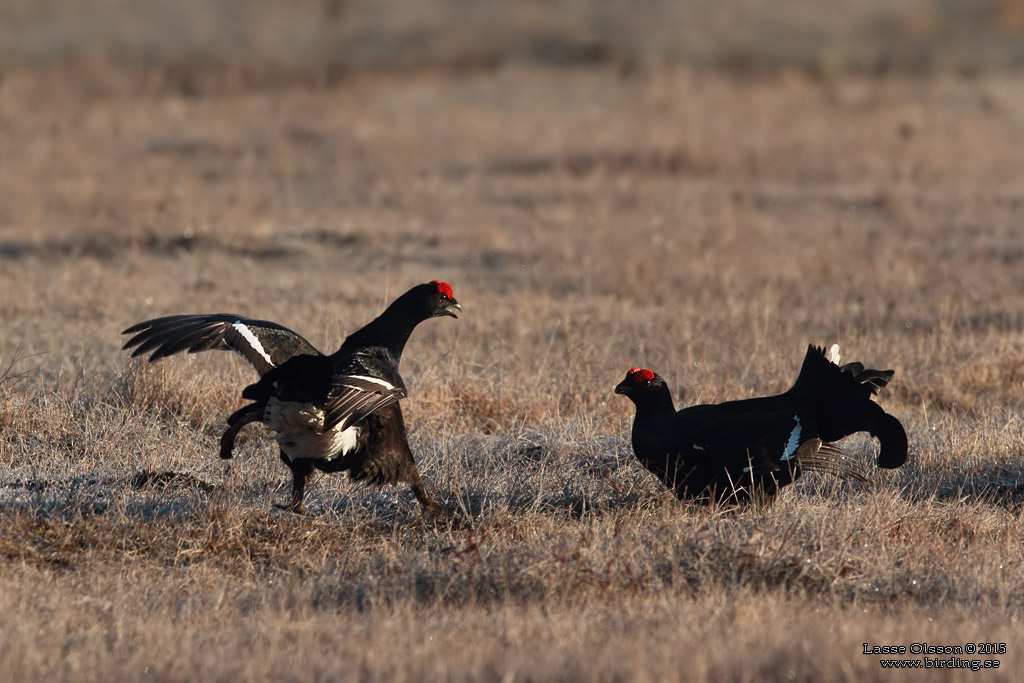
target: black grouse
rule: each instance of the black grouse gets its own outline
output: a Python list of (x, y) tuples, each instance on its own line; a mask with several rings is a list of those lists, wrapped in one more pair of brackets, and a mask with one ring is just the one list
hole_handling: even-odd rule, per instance
[(681, 499), (732, 504), (751, 500), (770, 501), (779, 488), (797, 479), (803, 470), (822, 471), (865, 479), (839, 449), (829, 444), (855, 432), (866, 431), (880, 440), (879, 468), (899, 468), (907, 459), (908, 444), (903, 425), (870, 398), (888, 383), (895, 372), (869, 369), (857, 362), (840, 365), (838, 344), (828, 350), (810, 346), (793, 388), (775, 396), (688, 407), (677, 412), (665, 381), (649, 369), (632, 368), (615, 390), (635, 402), (636, 414), (632, 431), (632, 446), (639, 461)]
[(228, 417), (228, 428), (221, 439), (220, 457), (230, 459), (236, 435), (247, 424), (259, 421), (275, 432), (282, 460), (294, 474), (290, 501), (277, 507), (301, 514), (306, 480), (314, 468), (327, 472), (349, 471), (352, 479), (378, 485), (407, 483), (425, 510), (432, 514), (445, 514), (436, 501), (426, 492), (408, 444), (403, 418), (398, 402), (407, 392), (398, 370), (403, 349), (414, 328), (425, 319), (442, 316), (457, 317), (456, 312), (462, 310), (449, 283), (434, 281), (416, 286), (395, 300), (380, 316), (347, 337), (339, 350), (329, 355), (321, 353), (300, 335), (278, 324), (230, 314), (176, 315), (140, 322), (121, 333), (133, 335), (123, 349), (133, 349), (133, 357), (149, 353), (150, 362), (184, 351), (192, 353), (214, 349), (239, 352), (260, 374), (262, 379), (244, 389), (242, 396), (253, 401)]

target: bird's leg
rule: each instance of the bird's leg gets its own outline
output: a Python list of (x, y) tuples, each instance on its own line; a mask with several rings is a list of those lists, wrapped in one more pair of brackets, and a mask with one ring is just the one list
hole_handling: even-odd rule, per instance
[(431, 496), (427, 492), (424, 487), (418, 472), (414, 472), (413, 478), (410, 484), (410, 488), (427, 515), (436, 519), (447, 519), (451, 517), (450, 513), (446, 510)]
[(292, 460), (282, 450), (281, 455), (282, 461), (287, 465), (293, 474), (292, 491), (291, 497), (287, 503), (283, 504), (274, 504), (275, 507), (298, 514), (304, 514), (303, 504), (304, 492), (306, 478), (312, 470), (312, 464), (309, 460), (303, 459)]

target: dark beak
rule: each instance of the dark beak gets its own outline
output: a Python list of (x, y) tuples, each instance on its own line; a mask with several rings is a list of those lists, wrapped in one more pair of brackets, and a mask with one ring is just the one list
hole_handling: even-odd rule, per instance
[(615, 394), (624, 394), (628, 392), (629, 386), (625, 380), (618, 384), (615, 388)]
[(455, 299), (451, 299), (447, 307), (443, 309), (440, 313), (440, 315), (453, 317), (457, 319), (457, 315), (456, 312), (462, 312), (462, 307)]

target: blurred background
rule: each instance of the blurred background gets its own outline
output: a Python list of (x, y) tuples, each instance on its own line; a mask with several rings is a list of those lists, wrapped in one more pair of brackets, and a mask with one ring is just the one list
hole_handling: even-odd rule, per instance
[(608, 2), (600, 0), (362, 0), (300, 0), (284, 3), (267, 0), (97, 0), (86, 3), (63, 0), (6, 0), (0, 7), (0, 59), (4, 64), (49, 63), (93, 58), (135, 63), (233, 64), (251, 66), (402, 69), (431, 67), (484, 68), (520, 60), (556, 65), (604, 62), (628, 67), (688, 63), (743, 70), (790, 66), (819, 71), (852, 69), (868, 71), (947, 69), (968, 72), (989, 67), (1020, 66), (1024, 61), (1024, 1), (1011, 0), (861, 0), (857, 2), (798, 0), (782, 3), (765, 0)]
[[(120, 361), (115, 331), (147, 315), (198, 309), (257, 311), (332, 342), (412, 283), (441, 277), (475, 293), (479, 314), (459, 322), (468, 340), (458, 351), (479, 364), (481, 377), (525, 366), (547, 379), (538, 348), (558, 347), (594, 384), (559, 388), (567, 403), (584, 409), (599, 401), (622, 365), (691, 366), (687, 381), (706, 381), (691, 363), (713, 358), (723, 337), (739, 347), (761, 349), (761, 362), (787, 368), (807, 341), (835, 337), (883, 349), (874, 336), (912, 340), (886, 363), (921, 362), (912, 350), (937, 333), (947, 364), (954, 341), (989, 351), (999, 373), (1007, 354), (949, 329), (1019, 332), (1024, 324), (1020, 235), (1024, 187), (1019, 151), (1024, 143), (1024, 0), (699, 1), (499, 0), (180, 0), (6, 0), (0, 6), (0, 280), (10, 343), (23, 339), (66, 369), (72, 346), (80, 364)], [(764, 389), (769, 370), (732, 357), (717, 361), (718, 377), (739, 377), (749, 392)], [(929, 388), (942, 381), (960, 402), (964, 381), (929, 377), (939, 366), (927, 365)], [(980, 363), (965, 350), (965, 369)]]

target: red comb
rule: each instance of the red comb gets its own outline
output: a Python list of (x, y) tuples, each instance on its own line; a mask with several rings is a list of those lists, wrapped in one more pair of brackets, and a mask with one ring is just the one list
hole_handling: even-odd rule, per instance
[(434, 280), (430, 283), (435, 285), (437, 289), (438, 293), (449, 298), (453, 298), (454, 294), (451, 285), (442, 281)]
[(635, 367), (629, 371), (628, 375), (634, 383), (639, 383), (642, 381), (650, 381), (654, 379), (654, 374), (650, 369)]

